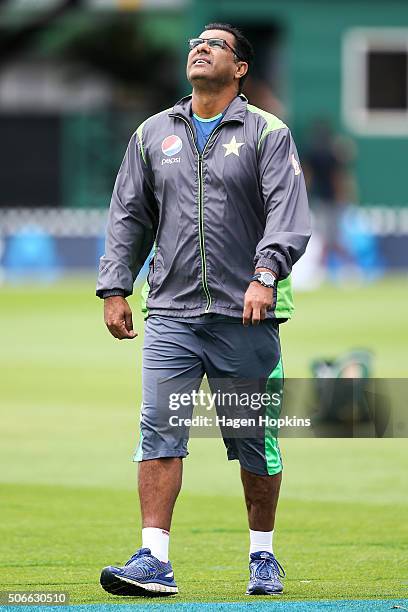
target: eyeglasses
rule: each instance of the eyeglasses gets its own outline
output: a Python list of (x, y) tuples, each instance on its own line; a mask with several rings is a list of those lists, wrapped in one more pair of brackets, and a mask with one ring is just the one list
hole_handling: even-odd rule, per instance
[(193, 38), (188, 41), (189, 49), (191, 50), (202, 44), (206, 44), (212, 48), (218, 49), (222, 49), (229, 48), (233, 53), (239, 60), (244, 61), (237, 53), (235, 50), (226, 40), (218, 38), (210, 38), (206, 39), (200, 38)]

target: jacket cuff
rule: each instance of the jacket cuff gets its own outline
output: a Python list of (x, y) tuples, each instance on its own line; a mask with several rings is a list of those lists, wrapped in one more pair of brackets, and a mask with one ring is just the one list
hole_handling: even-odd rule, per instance
[(119, 289), (111, 289), (113, 290), (108, 290), (98, 291), (96, 295), (102, 299), (103, 299), (116, 296), (125, 297), (125, 293), (123, 290)]
[(277, 278), (279, 278), (280, 268), (280, 267), (276, 259), (267, 257), (262, 257), (262, 256), (257, 260), (255, 262), (255, 268), (266, 268), (270, 270), (274, 273)]

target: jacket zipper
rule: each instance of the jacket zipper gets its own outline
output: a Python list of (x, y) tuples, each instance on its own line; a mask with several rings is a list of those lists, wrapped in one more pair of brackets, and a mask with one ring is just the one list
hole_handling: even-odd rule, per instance
[(202, 270), (202, 283), (205, 295), (207, 300), (207, 304), (204, 313), (208, 314), (212, 303), (212, 300), (207, 281), (207, 269), (205, 251), (204, 222), (204, 204), (203, 199), (204, 192), (203, 169), (203, 156), (208, 146), (213, 139), (214, 135), (220, 130), (222, 126), (230, 121), (222, 122), (214, 129), (206, 143), (202, 152), (200, 153), (195, 142), (194, 133), (190, 124), (183, 116), (179, 115), (174, 115), (183, 121), (187, 126), (190, 132), (192, 141), (198, 157), (198, 169), (199, 191), (199, 241)]

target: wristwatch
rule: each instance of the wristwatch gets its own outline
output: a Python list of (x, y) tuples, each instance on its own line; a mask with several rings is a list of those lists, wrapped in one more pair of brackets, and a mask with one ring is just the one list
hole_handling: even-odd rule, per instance
[(262, 285), (266, 287), (270, 288), (274, 287), (276, 281), (275, 277), (271, 272), (267, 272), (263, 271), (255, 274), (252, 276), (251, 281), (256, 281), (260, 283)]

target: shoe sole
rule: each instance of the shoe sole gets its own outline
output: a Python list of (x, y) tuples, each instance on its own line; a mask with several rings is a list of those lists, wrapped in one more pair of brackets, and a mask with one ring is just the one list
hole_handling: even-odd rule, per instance
[(250, 592), (246, 591), (245, 595), (251, 596), (254, 595), (274, 596), (278, 596), (283, 594), (283, 590), (279, 591), (270, 592), (266, 592), (260, 587), (259, 587)]
[(122, 577), (117, 576), (108, 569), (106, 568), (101, 572), (100, 583), (104, 590), (114, 595), (127, 596), (137, 596), (154, 597), (174, 595), (178, 593), (178, 587), (174, 587), (163, 585), (159, 583), (141, 583)]

